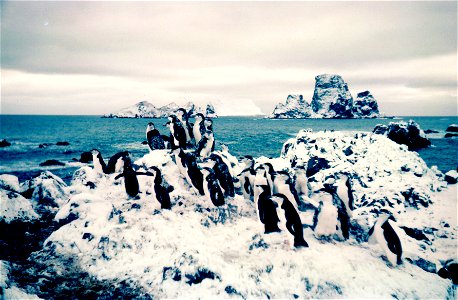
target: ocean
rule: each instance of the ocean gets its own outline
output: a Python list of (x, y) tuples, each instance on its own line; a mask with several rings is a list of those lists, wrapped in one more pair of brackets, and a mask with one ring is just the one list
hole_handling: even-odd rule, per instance
[[(33, 115), (0, 115), (0, 140), (5, 139), (13, 145), (0, 149), (0, 174), (14, 174), (22, 181), (38, 175), (42, 170), (49, 170), (69, 182), (74, 171), (84, 164), (73, 161), (80, 158), (81, 153), (95, 148), (100, 150), (105, 160), (119, 151), (129, 150), (134, 160), (149, 152), (148, 146), (141, 143), (145, 140), (145, 130), (148, 122), (153, 122), (163, 134), (169, 134), (168, 129), (163, 126), (167, 121), (166, 119), (110, 119), (97, 116), (55, 116)], [(280, 120), (266, 119), (262, 117), (221, 117), (214, 120), (214, 130), (216, 142), (216, 149), (220, 148), (221, 143), (228, 145), (230, 152), (237, 156), (245, 155), (275, 157), (279, 157), (284, 141), (295, 136), (299, 130), (309, 128), (315, 131), (326, 130), (353, 132), (371, 132), (376, 124), (386, 124), (390, 122), (411, 119), (417, 122), (423, 130), (430, 129), (440, 132), (427, 135), (433, 146), (417, 152), (429, 166), (437, 165), (440, 170), (444, 172), (458, 167), (458, 138), (444, 138), (446, 128), (451, 124), (458, 124), (458, 116), (446, 117), (401, 117), (395, 120), (391, 119), (302, 119)], [(55, 159), (65, 163), (65, 166), (40, 167), (39, 164), (49, 159)], [(69, 146), (56, 146), (56, 142), (68, 142)], [(46, 147), (40, 149), (39, 144), (50, 144)]]

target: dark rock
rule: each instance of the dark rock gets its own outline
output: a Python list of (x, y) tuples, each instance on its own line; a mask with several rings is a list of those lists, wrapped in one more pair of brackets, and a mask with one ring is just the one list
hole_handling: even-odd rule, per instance
[(186, 283), (190, 284), (189, 285), (202, 283), (201, 282), (205, 279), (211, 279), (213, 280), (218, 277), (215, 273), (205, 268), (199, 268), (195, 274), (186, 274), (185, 276), (187, 279)]
[(354, 153), (352, 150), (351, 146), (347, 147), (347, 148), (343, 150), (343, 152), (346, 156), (350, 156), (351, 155)]
[(439, 131), (428, 129), (424, 131), (426, 133), (424, 134), (438, 133), (439, 133)]
[(347, 83), (345, 83), (341, 76), (337, 75), (323, 74), (315, 77), (316, 80), (313, 98), (311, 104), (312, 108), (314, 112), (320, 114), (325, 118), (353, 118), (353, 99), (349, 91)]
[(352, 110), (355, 117), (368, 118), (375, 118), (380, 116), (378, 105), (377, 101), (369, 91), (363, 91), (365, 92), (357, 93), (357, 97), (354, 101)]
[(146, 141), (142, 141), (142, 145), (147, 145), (149, 143)]
[(450, 260), (446, 262), (445, 262), (444, 266), (437, 272), (438, 275), (443, 278), (452, 280), (453, 284), (457, 285), (458, 283), (458, 265), (455, 261), (451, 260)]
[(399, 144), (403, 144), (408, 146), (409, 150), (415, 150), (427, 147), (431, 145), (431, 143), (426, 137), (424, 133), (416, 122), (411, 120), (408, 122), (391, 122), (388, 126), (384, 125), (378, 125), (374, 128), (373, 133), (386, 135), (390, 139), (395, 142)]
[(458, 172), (454, 170), (451, 170), (445, 174), (444, 180), (449, 184), (456, 184), (458, 181)]
[(70, 145), (70, 143), (66, 141), (60, 142), (60, 141), (55, 144), (58, 146), (66, 146)]
[(320, 171), (326, 169), (330, 168), (329, 163), (326, 159), (319, 157), (314, 156), (310, 158), (307, 164), (307, 168), (306, 175), (309, 178), (313, 176)]
[(88, 239), (86, 240), (90, 241), (94, 239), (94, 235), (90, 233), (84, 233), (82, 237), (82, 239)]
[(427, 272), (434, 273), (436, 273), (436, 265), (433, 263), (420, 257), (416, 259), (406, 258), (409, 262), (417, 266)]
[(448, 138), (457, 137), (458, 135), (458, 134), (452, 133), (446, 133), (444, 136), (444, 138)]
[(415, 228), (411, 228), (404, 226), (400, 226), (406, 233), (409, 236), (417, 240), (420, 240), (429, 241), (429, 240), (425, 234), (420, 230)]
[(450, 124), (446, 130), (448, 132), (458, 132), (458, 125), (456, 124), (451, 124), (451, 126)]
[(85, 152), (81, 153), (80, 159), (79, 161), (83, 163), (88, 163), (92, 161), (93, 159), (92, 153), (90, 152)]
[(50, 160), (46, 160), (45, 162), (41, 163), (40, 162), (40, 166), (65, 166), (65, 163), (61, 162), (57, 160), (52, 159)]
[(0, 147), (4, 147), (11, 146), (11, 142), (10, 144), (6, 139), (4, 139), (0, 141)]
[(45, 148), (49, 146), (49, 144), (45, 143), (41, 144), (37, 147), (39, 147), (41, 149)]
[(137, 203), (133, 203), (135, 204), (132, 204), (131, 209), (140, 209), (141, 207), (141, 205)]
[(163, 267), (163, 280), (165, 280), (170, 278), (175, 281), (180, 281), (182, 277), (181, 272), (178, 268), (167, 267)]

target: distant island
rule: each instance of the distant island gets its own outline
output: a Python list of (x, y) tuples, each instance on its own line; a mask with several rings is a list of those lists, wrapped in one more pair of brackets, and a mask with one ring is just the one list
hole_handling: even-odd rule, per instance
[(313, 97), (311, 103), (306, 102), (302, 95), (289, 95), (286, 100), (286, 103), (279, 103), (274, 109), (268, 118), (279, 119), (302, 118), (376, 118), (385, 117), (379, 111), (377, 101), (369, 91), (365, 91), (357, 94), (357, 98), (354, 100), (349, 90), (347, 85), (341, 76), (332, 74), (323, 74), (315, 77), (316, 82)]
[(188, 116), (191, 117), (195, 116), (197, 113), (201, 113), (208, 117), (213, 118), (217, 118), (218, 116), (214, 109), (213, 105), (209, 104), (206, 105), (205, 109), (190, 102), (187, 103), (183, 106), (179, 106), (173, 102), (161, 107), (157, 107), (151, 103), (147, 101), (142, 101), (135, 104), (125, 108), (113, 113), (103, 115), (102, 118), (167, 118), (171, 114), (175, 112), (178, 108), (182, 107), (188, 112)]

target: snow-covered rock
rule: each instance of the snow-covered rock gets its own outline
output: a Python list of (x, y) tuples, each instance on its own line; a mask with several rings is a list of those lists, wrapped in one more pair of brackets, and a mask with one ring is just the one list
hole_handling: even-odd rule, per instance
[(6, 261), (0, 259), (0, 298), (8, 300), (9, 299), (41, 299), (35, 295), (28, 294), (21, 289), (11, 284), (9, 277), (10, 277), (10, 264)]
[(286, 101), (286, 104), (280, 103), (276, 106), (269, 118), (374, 118), (381, 117), (378, 108), (377, 102), (369, 91), (359, 93), (356, 100), (354, 101), (347, 84), (340, 75), (330, 74), (323, 74), (315, 77), (316, 81), (313, 97), (310, 104), (304, 100), (303, 95), (289, 95)]
[(354, 117), (369, 118), (375, 118), (380, 117), (380, 113), (378, 108), (378, 104), (376, 100), (373, 96), (369, 91), (363, 91), (365, 92), (358, 93), (356, 98), (353, 103), (353, 113)]
[(314, 112), (321, 115), (325, 118), (352, 118), (353, 114), (352, 110), (353, 104), (353, 99), (351, 94), (349, 91), (347, 83), (345, 83), (341, 76), (337, 75), (323, 74), (315, 77), (316, 82), (315, 84), (315, 88), (311, 104)]
[(379, 124), (374, 128), (373, 132), (377, 134), (386, 135), (390, 139), (399, 144), (407, 145), (410, 150), (414, 150), (427, 147), (431, 145), (431, 143), (424, 132), (416, 122), (412, 120), (408, 122), (391, 122), (387, 125), (383, 125)]
[(25, 198), (20, 194), (10, 190), (0, 189), (0, 220), (10, 224), (13, 221), (20, 221), (27, 222), (38, 219), (39, 215), (34, 211), (32, 204), (30, 200)]
[(9, 191), (20, 192), (20, 189), (19, 180), (17, 176), (6, 174), (1, 174), (0, 177), (0, 189), (8, 190)]
[[(168, 104), (161, 107), (156, 107), (151, 103), (147, 101), (142, 101), (130, 106), (122, 109), (117, 112), (107, 114), (102, 117), (109, 118), (165, 118), (176, 111), (180, 106), (173, 102)], [(195, 115), (197, 113), (203, 113), (203, 114), (213, 118), (217, 117), (215, 110), (211, 104), (209, 104), (204, 108), (197, 106), (191, 102), (187, 102), (183, 107), (187, 110), (190, 117)]]
[(302, 95), (289, 95), (286, 100), (286, 104), (280, 103), (275, 107), (272, 113), (269, 117), (278, 119), (297, 118), (309, 118), (313, 113), (312, 109), (308, 102), (306, 102)]

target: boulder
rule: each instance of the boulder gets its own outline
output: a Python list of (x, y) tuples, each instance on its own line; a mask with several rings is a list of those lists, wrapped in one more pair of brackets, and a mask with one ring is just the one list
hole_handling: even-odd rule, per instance
[(438, 133), (439, 133), (439, 131), (428, 129), (424, 131), (426, 133), (424, 134)]
[(345, 83), (341, 76), (337, 75), (323, 74), (315, 77), (316, 83), (313, 98), (311, 104), (314, 112), (321, 115), (325, 118), (353, 118), (353, 98), (349, 91), (347, 83)]
[(313, 112), (309, 103), (305, 101), (302, 95), (288, 95), (287, 99), (285, 104), (280, 103), (276, 106), (271, 115), (270, 118), (278, 118), (282, 119), (293, 118), (307, 118), (311, 116)]
[(20, 192), (20, 186), (18, 177), (8, 174), (1, 174), (0, 177), (0, 189), (3, 189), (9, 191)]
[(451, 170), (446, 173), (445, 174), (444, 180), (448, 183), (451, 184), (456, 184), (458, 181), (458, 172), (455, 170)]
[(66, 146), (70, 145), (70, 143), (66, 141), (61, 141), (63, 142), (60, 141), (55, 144), (58, 146)]
[(365, 91), (357, 94), (357, 98), (354, 100), (353, 105), (354, 105), (352, 109), (354, 117), (363, 118), (376, 118), (380, 116), (380, 114), (377, 101), (369, 91)]
[(457, 137), (458, 135), (458, 134), (454, 133), (446, 133), (444, 136), (444, 138), (448, 138)]
[(408, 146), (409, 150), (415, 150), (427, 147), (431, 145), (431, 142), (427, 139), (425, 134), (418, 124), (412, 120), (408, 122), (390, 122), (388, 126), (386, 125), (376, 125), (372, 133), (386, 135), (390, 139), (395, 142), (399, 144), (403, 144)]
[(309, 177), (311, 177), (322, 170), (330, 168), (329, 163), (326, 159), (319, 157), (314, 156), (316, 157), (311, 157), (307, 164), (306, 176)]
[(446, 131), (451, 132), (458, 132), (458, 125), (456, 124), (452, 124), (450, 125), (449, 125), (447, 129), (446, 130)]
[(4, 147), (11, 146), (11, 142), (10, 144), (6, 139), (4, 139), (0, 141), (0, 147)]
[(52, 160), (46, 160), (46, 161), (39, 164), (41, 166), (63, 166), (66, 164), (64, 163), (54, 159), (50, 159)]

